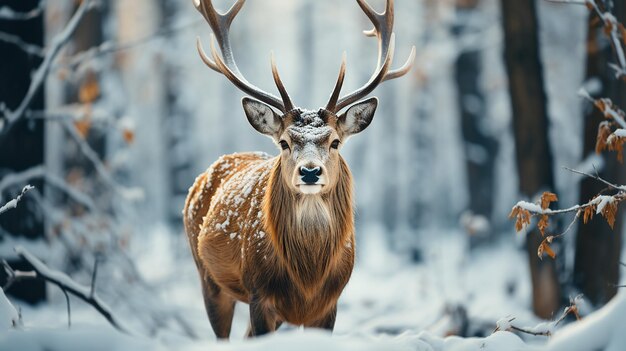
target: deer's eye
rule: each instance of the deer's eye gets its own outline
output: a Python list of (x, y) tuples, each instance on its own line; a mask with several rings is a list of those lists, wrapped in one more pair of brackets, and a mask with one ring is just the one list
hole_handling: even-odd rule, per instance
[(341, 142), (337, 139), (338, 140), (334, 140), (331, 144), (331, 148), (336, 149), (338, 149), (338, 147), (340, 143)]
[(288, 143), (284, 140), (280, 140), (279, 145), (280, 143), (281, 148), (284, 150), (288, 150), (290, 148)]

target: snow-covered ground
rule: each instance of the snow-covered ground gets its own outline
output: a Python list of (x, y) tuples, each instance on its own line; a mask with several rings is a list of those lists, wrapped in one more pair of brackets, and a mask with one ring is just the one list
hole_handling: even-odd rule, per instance
[[(0, 350), (186, 350), (294, 350), (446, 350), (532, 350), (544, 347), (551, 350), (576, 350), (575, 346), (585, 345), (589, 351), (604, 341), (613, 340), (614, 346), (607, 346), (606, 350), (621, 350), (626, 343), (626, 294), (620, 294), (606, 310), (583, 319), (592, 326), (569, 325), (558, 331), (546, 345), (547, 337), (533, 337), (502, 331), (493, 333), (497, 321), (504, 317), (515, 317), (514, 325), (531, 327), (542, 323), (530, 311), (530, 286), (525, 254), (515, 248), (513, 234), (505, 234), (498, 244), (469, 253), (461, 233), (432, 233), (423, 254), (423, 262), (414, 265), (385, 249), (385, 241), (375, 237), (372, 230), (359, 248), (357, 267), (340, 300), (337, 322), (334, 334), (318, 330), (304, 330), (286, 325), (273, 335), (251, 340), (243, 339), (247, 326), (247, 306), (242, 304), (237, 308), (230, 342), (216, 342), (205, 314), (196, 271), (182, 235), (174, 235), (166, 230), (155, 230), (139, 247), (135, 247), (138, 267), (164, 303), (179, 311), (198, 336), (194, 341), (175, 329), (160, 329), (153, 336), (137, 331), (132, 335), (125, 335), (115, 330), (89, 306), (72, 298), (71, 325), (68, 329), (66, 305), (62, 294), (53, 293), (52, 302), (33, 307), (12, 300), (21, 309), (23, 326), (12, 328), (3, 320), (0, 336)], [(463, 321), (469, 321), (465, 333), (473, 338), (446, 337), (463, 327)], [(137, 312), (113, 308), (120, 319)], [(577, 335), (595, 335), (584, 339), (587, 344), (575, 341)], [(2, 316), (14, 317), (10, 310)]]

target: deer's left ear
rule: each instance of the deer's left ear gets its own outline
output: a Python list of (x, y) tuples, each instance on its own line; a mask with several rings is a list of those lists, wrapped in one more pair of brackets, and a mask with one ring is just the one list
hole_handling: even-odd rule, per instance
[(271, 107), (259, 101), (246, 97), (242, 98), (242, 104), (247, 118), (250, 124), (259, 132), (274, 138), (277, 138), (282, 128), (282, 120), (280, 116), (273, 111)]
[(369, 126), (374, 116), (378, 104), (378, 100), (375, 96), (371, 98), (360, 102), (353, 105), (344, 113), (338, 117), (338, 125), (342, 132), (347, 136), (359, 133)]

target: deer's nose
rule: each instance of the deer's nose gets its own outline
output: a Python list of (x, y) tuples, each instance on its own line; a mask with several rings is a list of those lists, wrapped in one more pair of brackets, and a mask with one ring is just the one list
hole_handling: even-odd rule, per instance
[(303, 166), (299, 168), (299, 173), (303, 182), (304, 182), (308, 185), (314, 184), (319, 180), (319, 176), (323, 173), (321, 167), (308, 168)]

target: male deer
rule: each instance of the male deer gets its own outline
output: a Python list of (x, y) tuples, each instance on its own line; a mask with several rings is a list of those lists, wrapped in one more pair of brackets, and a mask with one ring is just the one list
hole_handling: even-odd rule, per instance
[[(355, 254), (353, 211), (352, 176), (346, 163), (339, 154), (340, 147), (348, 137), (365, 129), (372, 122), (378, 99), (372, 98), (353, 104), (368, 95), (383, 81), (401, 77), (409, 71), (415, 58), (415, 47), (406, 63), (400, 69), (390, 70), (394, 51), (393, 14), (393, 0), (387, 0), (385, 13), (377, 13), (363, 0), (356, 1), (375, 27), (365, 35), (378, 37), (379, 48), (377, 68), (369, 81), (359, 89), (340, 98), (346, 63), (344, 55), (336, 85), (326, 106), (316, 111), (303, 110), (294, 106), (281, 81), (272, 56), (271, 65), (274, 80), (281, 98), (261, 90), (247, 81), (237, 67), (229, 39), (229, 27), (245, 1), (239, 0), (224, 14), (218, 13), (210, 0), (195, 0), (194, 4), (208, 22), (214, 33), (211, 38), (211, 58), (206, 54), (198, 39), (197, 46), (201, 58), (208, 67), (222, 74), (241, 90), (255, 99), (243, 98), (243, 108), (249, 122), (257, 131), (271, 137), (282, 152), (274, 158), (258, 153), (246, 153), (223, 156), (198, 177), (189, 192), (183, 213), (185, 229), (200, 276), (206, 311), (217, 338), (229, 338), (236, 300), (250, 304), (249, 336), (260, 335), (273, 331), (283, 322), (333, 330), (338, 299), (352, 272)], [(213, 44), (216, 36), (221, 55)]]

